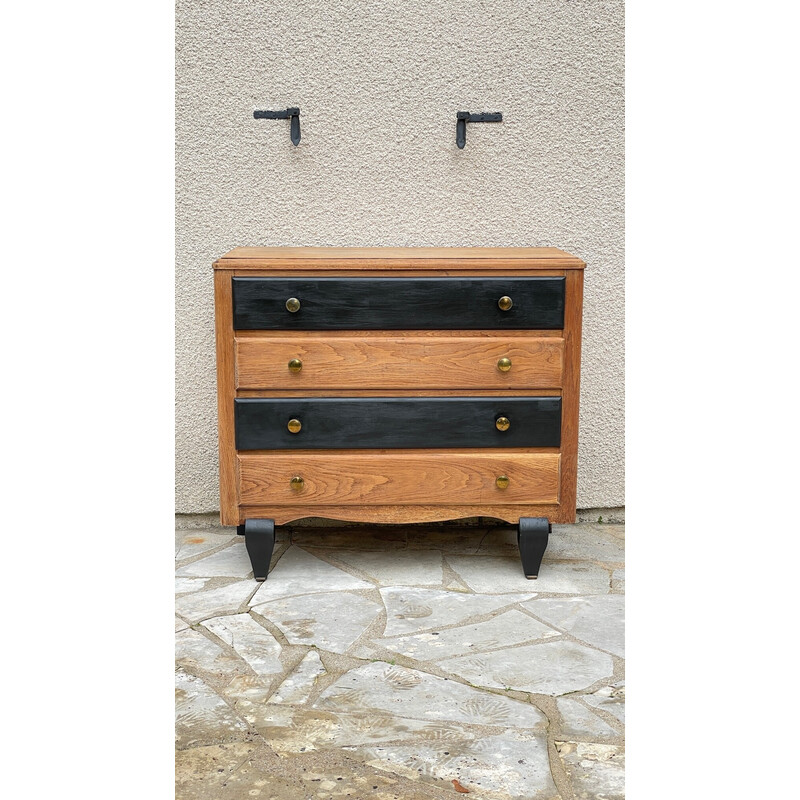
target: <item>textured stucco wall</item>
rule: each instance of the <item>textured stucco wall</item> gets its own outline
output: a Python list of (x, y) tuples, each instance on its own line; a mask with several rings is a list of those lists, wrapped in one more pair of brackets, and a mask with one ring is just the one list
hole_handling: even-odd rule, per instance
[[(212, 260), (237, 245), (387, 245), (558, 246), (586, 260), (578, 508), (622, 506), (623, 496), (623, 209), (623, 3), (573, 0), (520, 0), (375, 2), (332, 0), (177, 0), (176, 211), (176, 359), (177, 513), (199, 513), (218, 509)], [(254, 108), (279, 109), (291, 105), (301, 106), (302, 144), (291, 146), (288, 122), (253, 120)], [(504, 123), (468, 125), (466, 149), (455, 146), (455, 111), (503, 111)]]

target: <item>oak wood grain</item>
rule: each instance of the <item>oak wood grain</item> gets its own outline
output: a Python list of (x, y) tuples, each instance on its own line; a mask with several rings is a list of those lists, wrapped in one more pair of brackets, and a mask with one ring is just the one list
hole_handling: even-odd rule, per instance
[[(309, 389), (360, 389), (375, 388), (398, 389), (421, 388), (429, 389), (542, 388), (561, 387), (564, 339), (551, 337), (534, 338), (506, 337), (499, 334), (494, 338), (440, 337), (337, 337), (297, 339), (293, 337), (272, 338), (236, 336), (237, 388), (291, 388), (303, 392)], [(497, 362), (502, 357), (510, 357), (513, 367), (507, 372), (498, 371)], [(288, 364), (293, 358), (302, 361), (301, 372), (290, 372)]]
[[(430, 451), (422, 455), (393, 455), (379, 456), (358, 454), (270, 455), (239, 454), (241, 504), (246, 505), (267, 503), (278, 506), (302, 504), (365, 505), (451, 505), (461, 503), (492, 505), (558, 503), (560, 454), (497, 454), (476, 450), (460, 453)], [(510, 481), (508, 488), (500, 489), (495, 485), (496, 477), (506, 475)], [(290, 486), (292, 476), (302, 476), (304, 484), (299, 492)]]

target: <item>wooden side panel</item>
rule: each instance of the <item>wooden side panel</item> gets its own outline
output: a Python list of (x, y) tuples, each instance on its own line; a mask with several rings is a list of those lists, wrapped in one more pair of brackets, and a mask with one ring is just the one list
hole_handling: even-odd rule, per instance
[(215, 308), (215, 323), (217, 366), (218, 427), (219, 447), (220, 511), (221, 525), (238, 525), (238, 514), (234, 411), (235, 385), (234, 340), (232, 314), (231, 272), (218, 269), (214, 274)]
[(576, 505), (578, 440), (582, 319), (584, 273), (578, 269), (567, 272), (566, 281), (566, 303), (564, 332), (565, 344), (565, 363), (562, 394), (562, 420), (561, 443), (562, 456), (561, 507), (570, 517), (563, 522), (575, 522)]
[[(423, 454), (364, 455), (354, 454), (239, 454), (242, 505), (270, 504), (278, 506), (304, 504), (361, 505), (422, 505), (485, 504), (490, 505), (554, 503), (558, 501), (560, 455), (556, 453), (520, 454), (474, 451), (459, 453), (431, 451)], [(507, 489), (498, 488), (495, 481), (500, 475), (509, 478)], [(290, 481), (296, 475), (303, 479), (302, 488), (292, 488)]]
[[(236, 336), (237, 389), (296, 389), (300, 391), (342, 388), (430, 389), (561, 388), (564, 339), (552, 337), (532, 338), (505, 337), (500, 334), (491, 338), (463, 337), (375, 337), (277, 338)], [(511, 370), (502, 373), (497, 366), (498, 360), (504, 357), (511, 359)], [(303, 363), (300, 372), (289, 371), (288, 364), (295, 358)]]

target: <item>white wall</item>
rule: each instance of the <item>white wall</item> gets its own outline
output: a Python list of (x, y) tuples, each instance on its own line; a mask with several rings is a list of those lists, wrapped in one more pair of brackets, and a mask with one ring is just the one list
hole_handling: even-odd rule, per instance
[[(425, 0), (390, 2), (287, 0), (178, 0), (176, 70), (177, 257), (176, 282), (177, 513), (201, 513), (218, 509), (212, 261), (236, 245), (387, 245), (558, 246), (586, 260), (578, 508), (623, 506), (624, 184), (623, 3), (546, 0), (542, 2)], [(503, 123), (468, 125), (466, 149), (456, 149), (455, 111), (503, 111)], [(279, 109), (295, 105), (301, 106), (301, 145), (291, 146), (288, 121), (253, 120), (253, 109)]]

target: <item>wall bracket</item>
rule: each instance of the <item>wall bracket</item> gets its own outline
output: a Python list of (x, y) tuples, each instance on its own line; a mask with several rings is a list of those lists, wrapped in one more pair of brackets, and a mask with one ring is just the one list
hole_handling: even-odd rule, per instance
[(459, 149), (464, 149), (466, 141), (466, 123), (485, 122), (502, 122), (502, 112), (488, 112), (472, 114), (467, 111), (458, 111), (457, 116), (456, 143)]
[(253, 112), (254, 119), (290, 119), (290, 138), (293, 145), (297, 146), (301, 140), (299, 117), (300, 111), (299, 107), (291, 107), (281, 111), (257, 110)]

